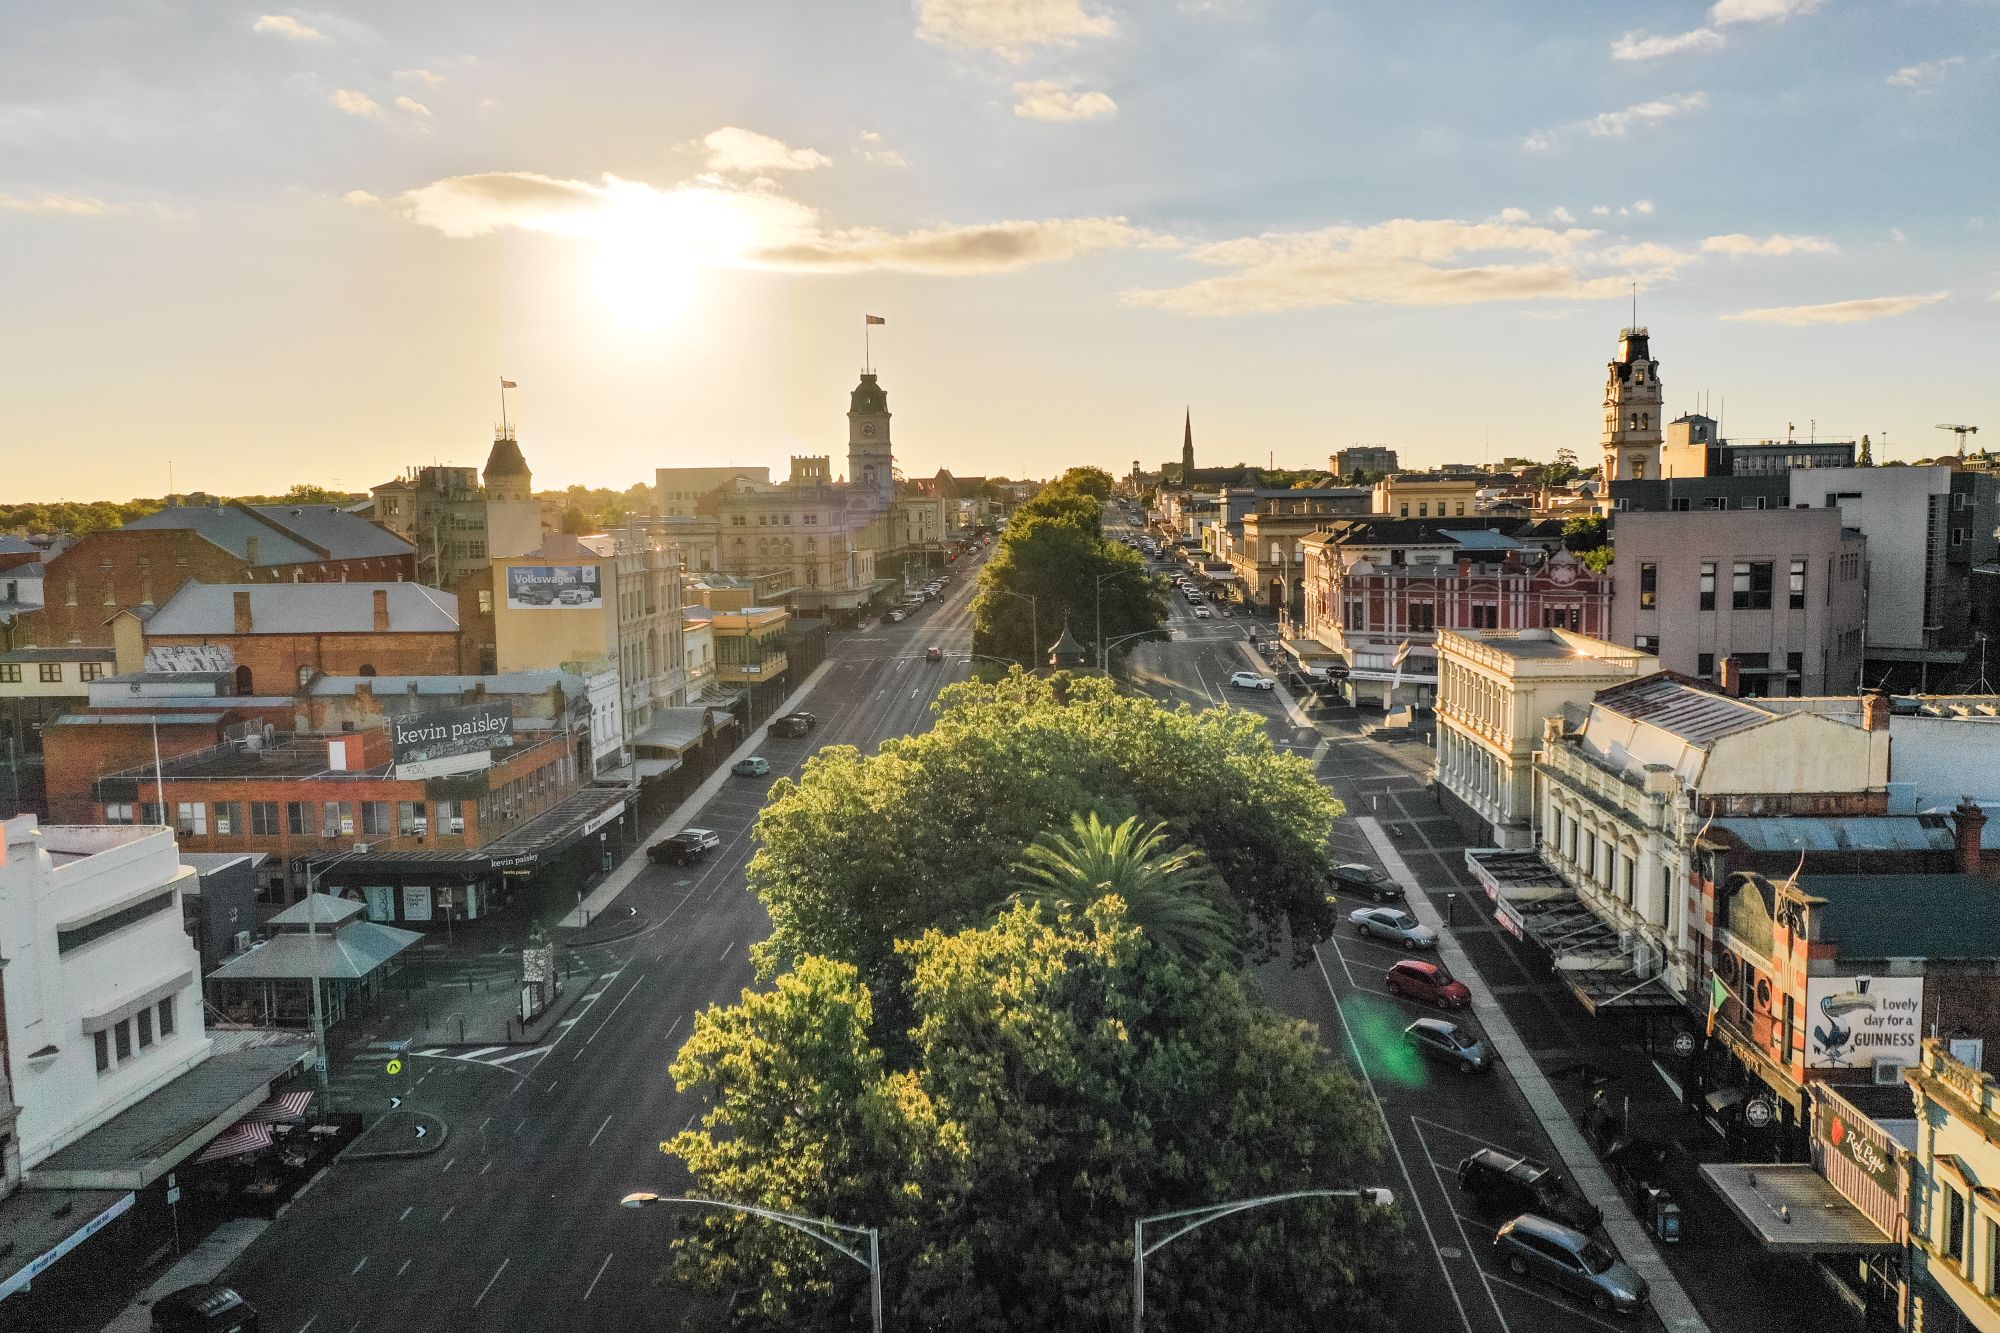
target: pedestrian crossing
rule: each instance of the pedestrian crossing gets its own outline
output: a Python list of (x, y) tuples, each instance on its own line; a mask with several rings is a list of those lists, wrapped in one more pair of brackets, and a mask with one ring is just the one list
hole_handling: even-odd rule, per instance
[(545, 1054), (550, 1048), (549, 1044), (527, 1048), (506, 1044), (472, 1048), (432, 1047), (412, 1050), (410, 1054), (417, 1058), (454, 1060), (503, 1068), (516, 1062)]

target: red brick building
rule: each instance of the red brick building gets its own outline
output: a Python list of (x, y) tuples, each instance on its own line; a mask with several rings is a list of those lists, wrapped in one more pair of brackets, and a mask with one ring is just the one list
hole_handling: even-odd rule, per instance
[(370, 521), (329, 506), (217, 505), (172, 506), (117, 530), (89, 534), (46, 560), (43, 609), (22, 616), (14, 639), (21, 646), (110, 645), (112, 617), (119, 611), (161, 606), (191, 580), (214, 584), (406, 581), (415, 578), (414, 553), (408, 543)]

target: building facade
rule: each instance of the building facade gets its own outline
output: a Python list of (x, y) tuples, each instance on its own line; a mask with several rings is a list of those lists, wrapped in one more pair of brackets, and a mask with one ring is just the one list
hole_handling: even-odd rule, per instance
[(720, 489), (740, 479), (758, 486), (771, 486), (769, 467), (712, 467), (656, 468), (656, 493), (659, 513), (666, 516), (692, 517), (698, 513), (698, 503)]
[(1952, 1056), (1949, 1041), (1927, 1037), (1921, 1047), (1921, 1062), (1907, 1075), (1917, 1100), (1917, 1165), (1910, 1236), (1913, 1263), (1910, 1328), (1975, 1330), (1979, 1333), (2000, 1333), (2000, 1081), (1973, 1062)]
[(1334, 452), (1329, 458), (1329, 470), (1337, 478), (1350, 480), (1359, 475), (1374, 473), (1395, 473), (1399, 467), (1397, 450), (1386, 446), (1356, 446)]
[(1373, 484), (1371, 513), (1399, 519), (1460, 518), (1478, 515), (1478, 492), (1486, 479), (1473, 475), (1405, 473), (1386, 477)]
[(1606, 483), (1660, 477), (1660, 457), (1665, 425), (1663, 394), (1657, 361), (1650, 356), (1649, 333), (1644, 326), (1621, 329), (1618, 356), (1609, 363), (1603, 404), (1602, 459), (1601, 482)]
[(375, 520), (411, 545), (415, 554), (416, 579), (436, 587), (450, 588), (467, 575), (488, 567), (493, 557), (523, 554), (539, 547), (542, 529), (541, 506), (532, 493), (532, 477), (512, 427), (499, 428), (485, 467), (484, 486), (476, 468), (429, 466), (408, 469), (400, 479), (372, 488)]

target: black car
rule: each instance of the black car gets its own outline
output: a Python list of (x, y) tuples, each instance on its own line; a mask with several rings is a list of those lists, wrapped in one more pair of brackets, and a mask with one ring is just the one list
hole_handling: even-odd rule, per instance
[(1335, 891), (1348, 893), (1380, 902), (1404, 900), (1404, 889), (1381, 869), (1361, 864), (1343, 864), (1333, 867), (1331, 874)]
[(1462, 1160), (1456, 1169), (1459, 1186), (1496, 1211), (1506, 1213), (1531, 1213), (1587, 1233), (1597, 1228), (1602, 1221), (1602, 1212), (1573, 1191), (1564, 1178), (1551, 1168), (1527, 1158), (1484, 1147)]
[(208, 1283), (183, 1288), (161, 1297), (151, 1308), (151, 1333), (259, 1333), (260, 1325), (256, 1310), (233, 1289), (217, 1284)]
[(789, 718), (797, 719), (803, 722), (808, 730), (816, 729), (818, 719), (816, 715), (808, 711), (801, 710), (785, 715)]
[(699, 861), (711, 850), (719, 845), (719, 835), (709, 829), (687, 828), (650, 846), (647, 850), (648, 860), (656, 864), (688, 865)]
[(810, 725), (802, 718), (796, 715), (786, 715), (773, 720), (768, 728), (768, 734), (775, 737), (788, 738), (804, 737), (811, 729)]

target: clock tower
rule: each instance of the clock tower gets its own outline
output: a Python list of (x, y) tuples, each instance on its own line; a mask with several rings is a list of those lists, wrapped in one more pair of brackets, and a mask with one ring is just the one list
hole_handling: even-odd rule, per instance
[(1656, 360), (1650, 358), (1648, 330), (1642, 326), (1621, 329), (1618, 358), (1609, 363), (1604, 403), (1603, 460), (1602, 482), (1654, 479), (1659, 476), (1664, 425), (1662, 408), (1663, 396)]
[(852, 393), (849, 414), (849, 456), (848, 479), (850, 487), (875, 493), (885, 504), (893, 495), (893, 461), (890, 434), (891, 415), (887, 407), (886, 396), (874, 372), (864, 372)]

